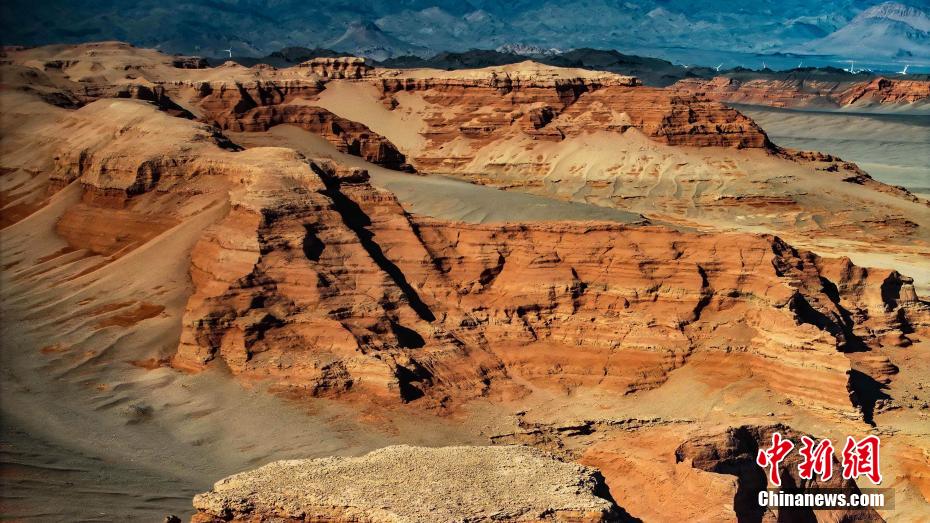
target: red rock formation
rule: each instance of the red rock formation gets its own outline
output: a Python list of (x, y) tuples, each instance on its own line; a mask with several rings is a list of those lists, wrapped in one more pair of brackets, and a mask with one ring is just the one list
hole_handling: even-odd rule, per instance
[[(368, 184), (366, 172), (274, 147), (237, 148), (215, 128), (263, 130), (280, 123), (302, 125), (351, 152), (382, 162), (397, 158), (377, 135), (312, 104), (322, 87), (344, 81), (367, 97), (363, 102), (414, 111), (409, 121), (425, 120), (424, 161), (452, 154), (438, 147), (452, 142), (467, 157), (470, 144), (505, 145), (499, 157), (480, 160), (531, 177), (533, 158), (514, 166), (512, 144), (592, 146), (612, 155), (639, 149), (654, 157), (611, 165), (583, 183), (632, 187), (622, 198), (667, 196), (667, 212), (689, 217), (697, 205), (759, 209), (765, 220), (816, 221), (825, 213), (863, 207), (844, 223), (859, 242), (884, 226), (894, 248), (926, 239), (908, 233), (925, 222), (917, 212), (895, 218), (860, 202), (881, 202), (893, 210), (918, 208), (890, 189), (872, 200), (850, 198), (848, 190), (883, 190), (856, 168), (829, 156), (772, 150), (754, 124), (719, 104), (604, 77), (461, 79), (417, 79), (377, 92), (384, 76), (321, 83), (315, 73), (232, 67), (199, 71), (151, 68), (100, 67), (66, 55), (46, 72), (16, 63), (16, 81), (35, 79), (29, 91), (5, 85), (0, 94), (17, 121), (4, 120), (4, 161), (0, 174), (53, 190), (68, 188), (30, 222), (14, 225), (15, 243), (4, 251), (4, 269), (16, 272), (3, 303), (20, 316), (63, 310), (74, 318), (41, 318), (31, 339), (55, 329), (55, 339), (30, 348), (37, 358), (65, 357), (69, 340), (88, 350), (107, 336), (119, 350), (90, 352), (68, 372), (84, 387), (98, 381), (84, 372), (119, 362), (143, 333), (158, 346), (132, 364), (151, 368), (167, 362), (191, 372), (219, 365), (241, 380), (261, 380), (273, 391), (297, 397), (339, 397), (346, 412), (407, 402), (406, 415), (424, 406), (446, 413), (474, 398), (495, 426), (525, 404), (537, 419), (499, 439), (542, 444), (587, 433), (609, 441), (608, 431), (642, 430), (641, 464), (618, 463), (640, 451), (619, 454), (603, 448), (601, 458), (620, 482), (625, 472), (672, 466), (669, 452), (689, 431), (792, 401), (783, 412), (824, 424), (857, 407), (868, 422), (888, 422), (889, 432), (918, 424), (898, 413), (872, 417), (908, 392), (898, 406), (920, 408), (923, 337), (930, 329), (928, 305), (918, 300), (911, 280), (892, 270), (863, 269), (844, 259), (821, 258), (770, 235), (679, 231), (670, 227), (568, 222), (468, 224), (408, 214), (392, 194)], [(572, 414), (602, 413), (602, 400), (618, 413), (645, 395), (674, 419), (569, 422), (557, 408), (574, 404)], [(682, 445), (682, 457), (715, 469), (714, 454), (742, 459), (743, 435), (718, 437), (708, 450)], [(706, 377), (723, 410), (691, 416), (677, 395), (700, 389)], [(181, 120), (141, 100), (91, 98), (110, 95), (178, 102), (204, 121)], [(166, 278), (156, 249), (178, 238)], [(652, 428), (667, 423), (675, 443), (657, 449)], [(895, 470), (920, 478), (926, 464), (917, 459)], [(591, 186), (547, 179), (587, 198)], [(847, 206), (819, 206), (831, 193), (847, 194)], [(643, 137), (669, 144), (734, 146), (728, 150), (667, 147)], [(113, 373), (102, 386), (139, 391)], [(128, 283), (134, 287), (117, 301), (103, 292)], [(775, 176), (763, 179), (750, 172), (767, 161)], [(656, 474), (653, 481), (703, 477), (689, 468), (690, 476)], [(176, 354), (159, 352), (177, 334)], [(190, 251), (190, 283), (180, 272)], [(650, 170), (653, 159), (675, 172)], [(128, 50), (96, 47), (88, 51), (124, 53)], [(137, 272), (152, 270), (156, 276), (135, 280)], [(664, 188), (648, 184), (650, 176), (668, 183)], [(735, 226), (721, 213), (715, 225)], [(652, 403), (634, 408), (651, 416)], [(101, 388), (94, 404), (111, 393)], [(141, 330), (158, 321), (162, 330)]]
[[(196, 102), (203, 111), (203, 119), (224, 130), (241, 131), (265, 131), (276, 125), (285, 124), (297, 125), (328, 140), (341, 151), (393, 169), (410, 170), (405, 158), (390, 141), (374, 132), (364, 125), (340, 117), (327, 110), (304, 103), (290, 103), (295, 101), (312, 99), (323, 88), (321, 83), (304, 81), (287, 81), (283, 82), (256, 82), (248, 84), (203, 83), (198, 86), (199, 91)], [(336, 65), (359, 66), (336, 61)], [(345, 68), (338, 68), (333, 71), (345, 73)], [(182, 89), (182, 85), (173, 85), (171, 89)]]
[(691, 95), (704, 95), (714, 100), (729, 102), (782, 107), (832, 107), (898, 105), (924, 103), (930, 100), (930, 81), (879, 78), (866, 82), (846, 82), (794, 79), (777, 80), (773, 79), (756, 79), (744, 81), (722, 76), (710, 80), (696, 79), (683, 79), (668, 88), (674, 91)]
[(390, 141), (374, 132), (364, 125), (340, 117), (325, 109), (306, 105), (272, 105), (257, 107), (238, 116), (223, 127), (235, 131), (265, 131), (276, 125), (285, 124), (296, 125), (322, 137), (334, 145), (339, 151), (361, 157), (367, 161), (397, 170), (412, 170), (405, 158)]
[(459, 136), (491, 142), (510, 132), (510, 126), (516, 121), (523, 132), (535, 138), (554, 140), (602, 130), (615, 132), (634, 127), (655, 140), (673, 145), (751, 147), (766, 147), (770, 144), (761, 129), (745, 116), (718, 103), (699, 98), (675, 95), (665, 90), (633, 86), (635, 82), (608, 82), (580, 79), (545, 82), (455, 79), (408, 79), (388, 78), (381, 80), (380, 86), (386, 97), (400, 91), (416, 92), (436, 109), (424, 117), (428, 128), (421, 132), (430, 141), (429, 154), (416, 159), (427, 166), (435, 162), (431, 157), (439, 146)]
[(876, 78), (870, 82), (862, 84), (857, 84), (836, 96), (836, 101), (842, 106), (867, 104), (890, 105), (909, 104), (924, 101), (930, 99), (930, 81), (897, 80), (884, 78)]
[[(225, 220), (209, 230), (194, 251), (192, 277), (197, 289), (188, 306), (176, 365), (196, 370), (219, 356), (239, 375), (270, 377), (284, 390), (316, 395), (355, 392), (409, 400), (424, 396), (439, 404), (496, 391), (514, 392), (507, 376), (516, 375), (539, 387), (599, 387), (628, 392), (656, 387), (696, 351), (744, 352), (767, 386), (799, 401), (840, 409), (850, 406), (847, 351), (905, 342), (908, 321), (925, 322), (926, 306), (914, 301), (906, 280), (889, 273), (884, 293), (863, 294), (867, 272), (844, 271), (841, 286), (830, 283), (822, 272), (832, 265), (809, 253), (797, 251), (776, 238), (759, 236), (719, 237), (610, 225), (479, 226), (408, 217), (390, 194), (372, 189), (356, 171), (341, 182), (330, 167), (315, 165), (318, 178), (298, 198), (264, 188), (261, 207), (248, 203), (256, 189), (247, 186)], [(789, 377), (802, 368), (808, 377), (803, 384)], [(217, 258), (231, 261), (219, 269), (211, 264)]]
[(171, 92), (191, 87), (197, 91), (193, 101), (204, 111), (203, 119), (223, 129), (233, 128), (237, 118), (256, 107), (288, 103), (295, 100), (312, 98), (323, 89), (321, 82), (314, 75), (306, 79), (268, 80), (260, 80), (249, 82), (233, 82), (219, 81), (195, 83), (180, 81), (165, 85)]

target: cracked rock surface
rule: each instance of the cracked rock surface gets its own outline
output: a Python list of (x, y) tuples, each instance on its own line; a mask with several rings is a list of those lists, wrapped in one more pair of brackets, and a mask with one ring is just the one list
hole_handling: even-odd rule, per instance
[(600, 473), (590, 468), (560, 461), (538, 450), (520, 446), (427, 448), (401, 445), (383, 448), (359, 457), (333, 457), (318, 459), (276, 461), (254, 470), (230, 476), (216, 483), (212, 491), (195, 496), (194, 505), (198, 512), (191, 521), (198, 523), (221, 521), (264, 521), (407, 522), (430, 521), (466, 522), (489, 521), (559, 521), (586, 522), (619, 521), (617, 507), (610, 498)]

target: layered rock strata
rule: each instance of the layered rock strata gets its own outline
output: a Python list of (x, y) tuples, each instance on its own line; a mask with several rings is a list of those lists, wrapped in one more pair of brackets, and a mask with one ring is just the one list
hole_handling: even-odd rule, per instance
[[(570, 392), (585, 387), (628, 393), (659, 387), (696, 352), (739, 358), (772, 390), (812, 406), (843, 410), (855, 404), (866, 415), (874, 406), (873, 382), (890, 381), (895, 369), (880, 351), (910, 343), (912, 333), (926, 327), (926, 305), (917, 299), (911, 281), (896, 272), (867, 270), (798, 250), (772, 235), (684, 233), (669, 228), (567, 223), (472, 225), (408, 215), (391, 193), (370, 186), (366, 173), (276, 147), (240, 150), (213, 127), (173, 117), (142, 101), (105, 99), (64, 114), (49, 127), (67, 129), (67, 138), (50, 149), (50, 191), (75, 183), (82, 186), (82, 202), (67, 209), (55, 227), (72, 247), (115, 258), (166, 231), (196, 209), (222, 201), (229, 211), (208, 229), (192, 251), (192, 289), (174, 366), (196, 371), (221, 359), (238, 377), (268, 379), (276, 389), (289, 394), (379, 398), (391, 402), (425, 399), (425, 405), (445, 406), (480, 396), (514, 397), (536, 387)], [(726, 111), (717, 124), (696, 102), (624, 84), (623, 77), (545, 76), (536, 84), (514, 73), (507, 82), (486, 86), (488, 70), (449, 84), (379, 91), (384, 96), (415, 94), (426, 102), (428, 151), (459, 140), (503, 142), (514, 132), (550, 143), (619, 130), (638, 124), (658, 135), (741, 142), (766, 159), (775, 157), (752, 122)], [(242, 90), (213, 90), (188, 100), (201, 110), (234, 115), (227, 125), (244, 125), (241, 115), (252, 114), (258, 130), (290, 117), (335, 141), (365, 129), (344, 123), (348, 131), (336, 135), (334, 115), (298, 101), (310, 94), (269, 89), (242, 106)], [(718, 207), (800, 205), (772, 194), (763, 201), (741, 196), (715, 198)], [(637, 107), (670, 106), (681, 101), (681, 119)], [(359, 154), (391, 158), (384, 148), (358, 147)], [(877, 351), (875, 358), (848, 358), (855, 352)], [(811, 378), (803, 384), (792, 378), (802, 369)], [(115, 215), (126, 229), (113, 235)], [(781, 162), (815, 161), (798, 156)], [(546, 135), (556, 127), (565, 137)]]
[(299, 64), (298, 67), (309, 69), (310, 72), (323, 78), (344, 79), (359, 79), (370, 75), (373, 69), (372, 67), (366, 64), (364, 58), (354, 57), (335, 57), (333, 58), (315, 58)]
[(709, 80), (699, 79), (680, 80), (668, 89), (690, 95), (702, 95), (718, 101), (790, 108), (832, 108), (855, 107), (863, 108), (876, 107), (892, 108), (915, 105), (926, 107), (930, 102), (930, 81), (878, 78), (863, 82), (845, 82), (791, 79), (780, 80), (770, 79), (741, 80), (720, 76)]
[[(770, 387), (798, 401), (843, 410), (851, 405), (850, 362), (842, 353), (905, 344), (912, 326), (927, 324), (926, 305), (916, 299), (909, 280), (892, 271), (874, 273), (798, 250), (771, 236), (684, 234), (666, 229), (597, 224), (567, 224), (486, 226), (452, 223), (407, 215), (390, 193), (371, 188), (363, 173), (314, 162), (312, 184), (296, 198), (286, 187), (275, 191), (263, 177), (262, 199), (255, 199), (249, 182), (233, 195), (233, 208), (224, 220), (208, 230), (193, 252), (192, 275), (196, 290), (189, 304), (176, 365), (195, 370), (221, 357), (237, 375), (272, 378), (282, 390), (311, 395), (351, 394), (363, 389), (367, 396), (409, 401), (426, 396), (431, 405), (495, 393), (515, 394), (512, 376), (541, 387), (571, 390), (579, 387), (602, 388), (627, 393), (659, 386), (696, 351), (740, 353)], [(802, 368), (809, 378), (802, 384), (790, 377)], [(216, 268), (212, 259), (239, 260)]]
[(472, 148), (509, 136), (514, 123), (524, 133), (532, 138), (557, 141), (584, 133), (604, 131), (621, 133), (631, 127), (660, 142), (675, 145), (767, 148), (769, 142), (761, 129), (743, 115), (718, 103), (698, 98), (680, 96), (664, 90), (626, 85), (619, 83), (604, 85), (584, 80), (547, 83), (508, 84), (503, 87), (490, 83), (435, 80), (408, 82), (382, 79), (381, 90), (387, 97), (400, 91), (416, 93), (434, 109), (423, 117), (427, 127), (421, 133), (430, 141), (426, 153), (416, 159), (429, 168), (429, 154), (459, 136), (481, 141)]

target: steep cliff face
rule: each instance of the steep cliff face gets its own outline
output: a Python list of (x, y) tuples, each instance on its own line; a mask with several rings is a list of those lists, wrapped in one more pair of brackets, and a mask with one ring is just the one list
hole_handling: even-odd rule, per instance
[[(519, 393), (511, 377), (545, 389), (601, 388), (626, 393), (657, 387), (695, 352), (743, 353), (769, 387), (802, 402), (838, 409), (850, 407), (849, 361), (842, 352), (906, 343), (910, 324), (926, 322), (926, 306), (914, 300), (908, 280), (892, 273), (878, 278), (885, 291), (864, 292), (869, 273), (850, 268), (837, 272), (841, 283), (831, 284), (824, 271), (835, 266), (772, 237), (683, 234), (666, 229), (594, 224), (480, 226), (409, 217), (391, 194), (373, 189), (358, 171), (340, 176), (332, 165), (313, 164), (319, 179), (299, 200), (250, 206), (254, 189), (246, 186), (227, 217), (205, 234), (193, 253), (192, 276), (196, 289), (188, 307), (176, 365), (195, 370), (221, 357), (237, 375), (271, 378), (282, 390), (313, 395), (352, 394), (362, 389), (368, 395), (407, 401), (427, 396), (427, 404), (444, 405), (479, 395)], [(217, 270), (209, 261), (216, 259), (234, 260)], [(802, 383), (787, 377), (802, 371), (809, 377)]]
[[(392, 95), (398, 92), (415, 93), (430, 106), (422, 117), (426, 127), (420, 132), (430, 143), (415, 159), (426, 168), (441, 168), (440, 148), (458, 138), (470, 139), (469, 149), (475, 150), (488, 143), (514, 137), (514, 129), (533, 139), (556, 141), (600, 131), (619, 133), (634, 127), (656, 141), (673, 145), (743, 147), (763, 148), (769, 145), (765, 134), (751, 120), (719, 103), (687, 96), (679, 96), (664, 90), (636, 86), (632, 83), (591, 79), (568, 79), (549, 82), (528, 82), (510, 81), (502, 84), (496, 76), (491, 80), (455, 79), (382, 79), (380, 87), (390, 105)], [(460, 163), (471, 158), (459, 158)]]
[(344, 57), (322, 58), (317, 57), (302, 63), (298, 67), (309, 69), (310, 72), (323, 78), (342, 79), (358, 79), (371, 75), (373, 68), (366, 64), (364, 58), (354, 57)]
[(914, 105), (923, 107), (930, 103), (930, 81), (878, 78), (865, 82), (846, 82), (793, 79), (778, 80), (770, 79), (758, 79), (742, 81), (732, 78), (720, 76), (710, 80), (696, 79), (680, 80), (668, 89), (691, 95), (703, 95), (715, 100), (728, 102), (791, 108), (816, 107), (830, 108), (853, 107), (896, 107)]
[[(386, 201), (400, 211), (392, 195), (375, 191), (366, 183), (366, 172), (343, 171), (323, 162), (304, 166), (310, 183), (295, 193), (268, 174), (258, 174), (232, 193), (232, 209), (226, 218), (207, 231), (192, 253), (192, 278), (196, 288), (185, 313), (185, 327), (175, 365), (198, 369), (216, 357), (222, 358), (236, 374), (270, 378), (282, 390), (299, 394), (324, 395), (360, 391), (369, 396), (408, 400), (420, 398), (427, 384), (449, 385), (467, 398), (486, 391), (489, 379), (503, 375), (502, 366), (486, 353), (473, 351), (442, 327), (397, 266), (386, 255), (367, 227), (371, 220), (351, 197), (361, 187), (368, 202)], [(443, 365), (457, 367), (462, 374), (435, 375)], [(216, 267), (217, 258), (231, 261)], [(404, 221), (403, 213), (395, 212), (396, 219)]]

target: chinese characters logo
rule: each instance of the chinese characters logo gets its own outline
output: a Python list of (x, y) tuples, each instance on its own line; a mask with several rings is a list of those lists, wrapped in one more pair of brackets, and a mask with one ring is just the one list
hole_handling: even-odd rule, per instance
[[(849, 435), (841, 454), (841, 474), (844, 479), (856, 479), (862, 476), (868, 477), (874, 484), (880, 484), (882, 480), (879, 459), (880, 438), (870, 434), (858, 441)], [(810, 480), (818, 476), (824, 481), (829, 480), (833, 475), (834, 446), (829, 439), (817, 441), (807, 436), (802, 436), (799, 452), (803, 460), (797, 466), (800, 478)], [(781, 479), (779, 465), (791, 452), (795, 446), (793, 442), (785, 438), (778, 432), (773, 432), (771, 446), (765, 449), (759, 449), (756, 461), (760, 467), (769, 468), (768, 476), (770, 483), (777, 487), (781, 487)]]

